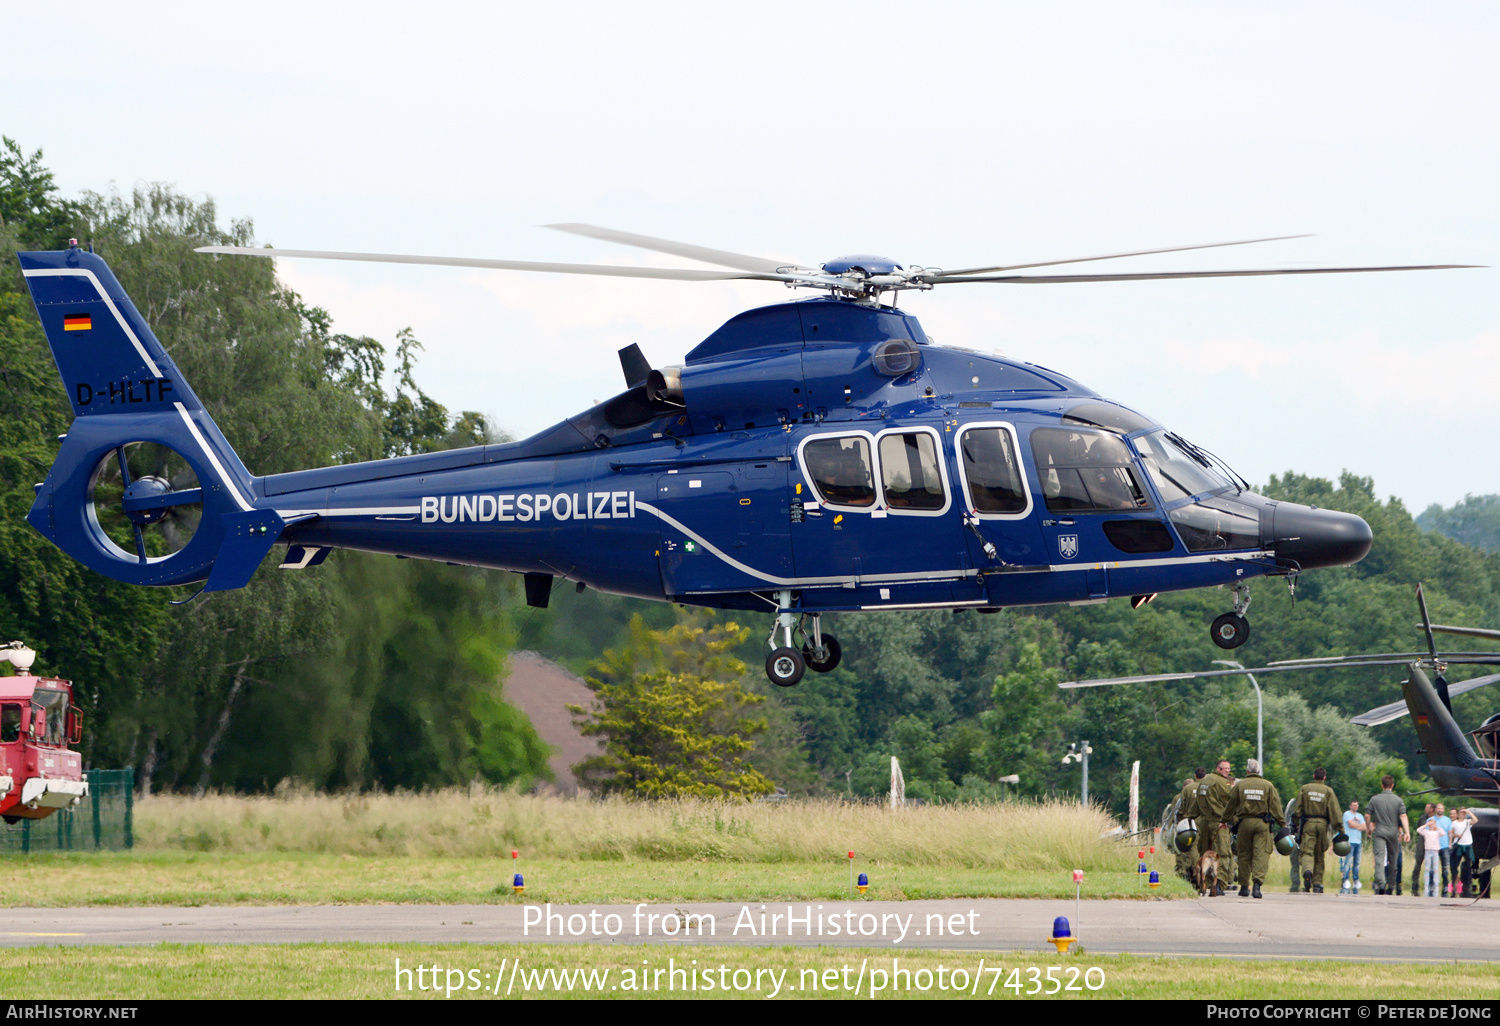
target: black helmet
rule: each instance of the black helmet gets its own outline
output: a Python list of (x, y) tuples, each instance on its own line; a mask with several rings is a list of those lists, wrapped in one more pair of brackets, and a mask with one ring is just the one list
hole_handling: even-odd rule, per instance
[(1290, 856), (1297, 848), (1296, 840), (1291, 830), (1284, 826), (1275, 836), (1275, 849), (1284, 856)]
[(1332, 849), (1334, 854), (1342, 858), (1350, 854), (1351, 846), (1347, 832), (1341, 831), (1332, 838)]
[(1197, 831), (1192, 821), (1185, 819), (1177, 823), (1174, 844), (1179, 852), (1185, 853), (1193, 849), (1197, 841)]

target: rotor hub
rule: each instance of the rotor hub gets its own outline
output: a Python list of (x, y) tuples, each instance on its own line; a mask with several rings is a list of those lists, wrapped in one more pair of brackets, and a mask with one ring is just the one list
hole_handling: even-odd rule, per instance
[(903, 266), (890, 258), (874, 255), (851, 255), (834, 259), (823, 264), (821, 269), (830, 274), (847, 274), (852, 272), (867, 277), (890, 275), (903, 270)]
[(122, 509), (133, 523), (144, 526), (156, 523), (164, 519), (170, 511), (170, 507), (165, 505), (157, 506), (142, 505), (139, 500), (147, 500), (172, 492), (172, 485), (165, 479), (158, 476), (142, 476), (134, 481), (125, 488), (122, 497)]

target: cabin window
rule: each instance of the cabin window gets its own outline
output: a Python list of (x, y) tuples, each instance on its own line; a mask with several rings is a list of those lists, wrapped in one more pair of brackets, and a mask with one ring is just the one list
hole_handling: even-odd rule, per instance
[(0, 706), (0, 743), (16, 742), (20, 738), (22, 719), (22, 707), (18, 704), (5, 704)]
[(1111, 520), (1103, 523), (1103, 531), (1111, 544), (1123, 552), (1133, 554), (1168, 552), (1175, 548), (1175, 542), (1165, 524), (1157, 520), (1142, 519), (1138, 520)]
[(1047, 508), (1056, 512), (1076, 512), (1147, 509), (1150, 503), (1135, 476), (1132, 457), (1124, 441), (1115, 435), (1090, 430), (1057, 428), (1037, 428), (1031, 433), (1031, 444)]
[(1002, 427), (978, 427), (964, 430), (961, 436), (960, 449), (970, 501), (976, 512), (992, 514), (1019, 514), (1025, 511), (1028, 504), (1019, 463), (1010, 432)]
[(66, 710), (68, 705), (67, 696), (64, 692), (48, 690), (38, 688), (32, 695), (32, 723), (36, 724), (39, 718), (38, 713), (42, 714), (42, 729), (36, 740), (50, 744), (65, 744)]
[(1136, 412), (1111, 403), (1091, 402), (1070, 408), (1060, 421), (1065, 425), (1075, 425), (1100, 428), (1117, 433), (1126, 434), (1151, 428), (1153, 423)]
[(869, 439), (861, 436), (815, 438), (807, 442), (803, 450), (804, 464), (814, 487), (822, 501), (832, 505), (859, 507), (874, 506), (876, 496)]
[(1198, 552), (1257, 548), (1260, 544), (1260, 523), (1258, 510), (1223, 499), (1211, 499), (1173, 509), (1169, 515), (1189, 552)]
[(935, 511), (943, 509), (947, 502), (942, 477), (937, 439), (934, 435), (924, 431), (918, 432), (885, 434), (879, 440), (879, 452), (886, 505), (893, 510)]

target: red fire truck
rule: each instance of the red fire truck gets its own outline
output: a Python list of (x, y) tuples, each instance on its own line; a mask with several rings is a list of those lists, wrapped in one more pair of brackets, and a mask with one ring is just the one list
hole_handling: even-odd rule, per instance
[(58, 809), (74, 806), (89, 792), (83, 776), (81, 754), (68, 748), (81, 740), (82, 714), (72, 700), (72, 682), (34, 675), (30, 670), (37, 653), (18, 641), (0, 647), (0, 662), (11, 662), (17, 675), (0, 677), (0, 815), (8, 824), (23, 819), (43, 819)]

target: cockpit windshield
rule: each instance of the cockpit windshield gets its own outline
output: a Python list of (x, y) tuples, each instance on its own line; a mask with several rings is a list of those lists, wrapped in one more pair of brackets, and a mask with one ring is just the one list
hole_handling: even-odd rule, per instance
[(1144, 463), (1164, 502), (1169, 503), (1208, 493), (1220, 492), (1235, 485), (1205, 455), (1195, 450), (1192, 446), (1166, 431), (1157, 431), (1135, 439), (1134, 444)]
[(68, 700), (67, 693), (39, 688), (33, 692), (31, 703), (32, 709), (32, 723), (36, 724), (41, 713), (44, 721), (37, 740), (51, 744), (63, 744), (65, 740), (65, 725)]

